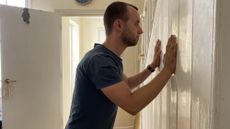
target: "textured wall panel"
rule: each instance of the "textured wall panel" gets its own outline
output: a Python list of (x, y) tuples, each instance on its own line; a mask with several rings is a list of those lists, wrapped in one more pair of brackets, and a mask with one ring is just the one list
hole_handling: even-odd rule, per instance
[[(151, 35), (149, 47), (147, 55), (146, 64), (147, 66), (152, 58), (152, 53), (155, 42), (158, 38), (162, 40), (162, 49), (164, 54), (165, 48), (169, 36), (172, 34), (176, 35), (178, 40), (178, 52), (177, 69), (176, 73), (169, 81), (167, 85), (152, 103), (145, 108), (142, 113), (142, 129), (211, 129), (212, 121), (213, 87), (213, 79), (214, 53), (214, 22), (214, 0), (158, 0), (156, 6), (154, 17), (152, 34)], [(153, 76), (148, 79), (154, 78), (154, 74)], [(144, 122), (148, 120), (148, 124)]]

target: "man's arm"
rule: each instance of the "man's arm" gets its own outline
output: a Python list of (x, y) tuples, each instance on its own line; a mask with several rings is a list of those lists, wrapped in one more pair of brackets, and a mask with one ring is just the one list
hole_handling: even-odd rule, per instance
[(144, 81), (151, 73), (147, 68), (145, 69), (141, 72), (135, 75), (128, 78), (124, 73), (123, 77), (125, 82), (126, 82), (130, 89), (132, 89), (136, 87)]
[[(124, 73), (123, 78), (123, 80), (126, 82), (130, 89), (132, 89), (136, 87), (144, 81), (151, 73), (151, 71), (146, 68), (143, 71), (135, 75), (128, 78)], [(154, 54), (152, 63), (149, 66), (153, 69), (155, 69), (160, 66), (161, 58), (161, 41), (159, 40), (158, 39), (154, 49)]]
[(156, 97), (165, 85), (170, 77), (175, 72), (176, 64), (177, 47), (176, 40), (174, 36), (171, 36), (168, 42), (167, 49), (166, 47), (165, 62), (165, 66), (163, 69), (154, 79), (144, 86), (132, 93), (129, 88), (129, 87), (125, 81), (106, 87), (101, 89), (104, 94), (115, 104), (119, 106), (131, 114), (134, 115), (144, 108), (147, 105)]
[(102, 92), (114, 103), (128, 112), (133, 115), (134, 115), (137, 113), (153, 100), (158, 94), (167, 82), (168, 79), (170, 78), (171, 74), (168, 70), (164, 69), (166, 70), (162, 70), (151, 82), (132, 93), (129, 89), (128, 85), (123, 81), (119, 83), (107, 87), (102, 89)]

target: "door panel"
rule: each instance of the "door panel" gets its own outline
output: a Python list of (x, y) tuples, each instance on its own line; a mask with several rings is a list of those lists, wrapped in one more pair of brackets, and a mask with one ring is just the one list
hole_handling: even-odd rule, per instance
[(59, 129), (62, 127), (61, 122), (61, 59), (60, 42), (61, 32), (60, 28), (61, 22), (60, 16), (50, 13), (34, 10), (29, 10), (30, 16), (30, 24), (25, 23), (21, 18), (23, 9), (19, 8), (0, 6), (0, 30), (2, 73), (2, 80), (9, 79), (14, 80), (17, 82), (2, 83), (3, 89), (3, 97), (2, 101), (3, 105), (3, 129)]

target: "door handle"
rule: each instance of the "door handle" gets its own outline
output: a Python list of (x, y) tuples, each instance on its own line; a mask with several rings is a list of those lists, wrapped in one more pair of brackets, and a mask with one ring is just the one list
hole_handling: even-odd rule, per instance
[(7, 78), (7, 80), (6, 78), (4, 82), (7, 84), (11, 83), (15, 83), (16, 81), (17, 80), (12, 80)]
[(4, 81), (5, 85), (3, 85), (2, 89), (3, 87), (2, 93), (2, 97), (6, 99), (7, 99), (13, 95), (13, 90), (14, 88), (11, 83), (15, 83), (16, 81), (17, 80), (12, 80), (8, 78), (7, 77)]

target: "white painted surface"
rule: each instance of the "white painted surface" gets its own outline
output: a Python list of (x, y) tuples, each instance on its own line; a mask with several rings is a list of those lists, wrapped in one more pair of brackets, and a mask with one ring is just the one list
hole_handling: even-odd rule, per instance
[(178, 57), (176, 74), (170, 79), (167, 85), (152, 103), (142, 111), (142, 129), (211, 129), (213, 120), (213, 108), (214, 98), (213, 94), (214, 84), (214, 60), (215, 50), (214, 52), (215, 44), (214, 38), (215, 28), (215, 9), (216, 11), (214, 0), (161, 0), (157, 1), (152, 33), (150, 40), (149, 49), (147, 55), (147, 61), (145, 65), (149, 64), (152, 57), (152, 52), (157, 38), (162, 39), (162, 48), (164, 53), (168, 37), (172, 34), (176, 35), (178, 40)]
[(60, 59), (61, 55), (60, 43), (61, 35), (60, 29), (61, 21), (60, 17), (56, 15), (39, 11), (29, 10), (31, 18), (29, 25), (24, 22), (21, 17), (22, 13), (22, 9), (10, 7), (0, 6), (0, 27), (2, 67), (2, 80), (7, 78), (15, 80), (17, 82), (9, 84), (3, 83), (4, 94), (3, 101), (3, 129), (61, 129), (62, 125), (61, 116), (61, 63)]
[(216, 43), (215, 53), (216, 51), (215, 60), (215, 82), (214, 93), (215, 97), (214, 108), (215, 114), (213, 120), (214, 118), (214, 128), (212, 129), (229, 129), (230, 127), (229, 119), (230, 113), (230, 100), (229, 102), (230, 94), (230, 82), (229, 84), (230, 76), (230, 67), (229, 69), (230, 63), (229, 51), (230, 45), (230, 16), (229, 9), (230, 1), (228, 0), (216, 0), (217, 4), (216, 17), (216, 37), (215, 35), (216, 41), (215, 39)]
[[(93, 1), (86, 5), (82, 5), (78, 3), (74, 0), (32, 0), (32, 8), (37, 9), (39, 9), (53, 11), (57, 9), (72, 9), (70, 10), (79, 9), (88, 10), (92, 9), (101, 10), (105, 10), (106, 7), (111, 3), (118, 0), (91, 0)], [(133, 4), (137, 6), (142, 10), (141, 8), (143, 7), (143, 0), (121, 0), (119, 1), (127, 2)]]
[(207, 129), (211, 128), (212, 123), (211, 123), (213, 112), (212, 113), (213, 95), (213, 82), (214, 78), (213, 77), (214, 71), (213, 67), (214, 63), (213, 53), (214, 55), (214, 34), (213, 36), (214, 30), (214, 9), (215, 11), (214, 5), (214, 1), (212, 0), (198, 1), (200, 0), (194, 0), (193, 9), (193, 38), (192, 57), (193, 55), (192, 62), (192, 85), (191, 90), (192, 98), (191, 103), (192, 107), (191, 112), (192, 117), (191, 122), (191, 128), (194, 129), (200, 128), (203, 129)]

